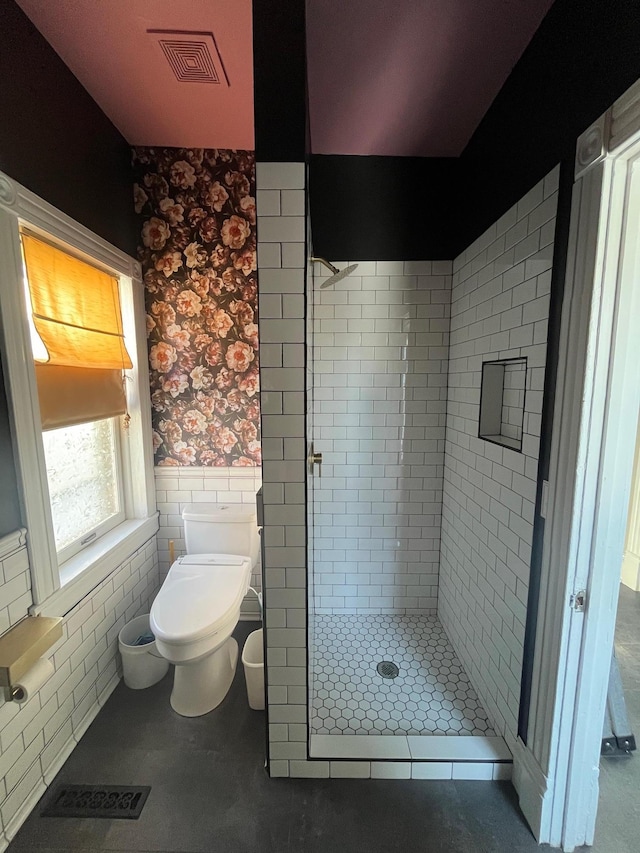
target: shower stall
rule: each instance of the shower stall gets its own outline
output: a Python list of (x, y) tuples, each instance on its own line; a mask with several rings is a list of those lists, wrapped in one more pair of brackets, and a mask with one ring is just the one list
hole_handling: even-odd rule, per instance
[[(309, 453), (307, 508), (309, 586), (309, 720), (312, 756), (316, 742), (329, 754), (344, 755), (336, 738), (347, 736), (467, 736), (469, 756), (458, 748), (457, 755), (471, 758), (478, 739), (496, 735), (437, 616), (449, 356), (449, 333), (452, 272), (450, 262), (370, 262), (327, 264), (323, 259), (308, 266), (307, 297), (307, 434)], [(359, 757), (379, 755), (379, 743), (361, 740)]]

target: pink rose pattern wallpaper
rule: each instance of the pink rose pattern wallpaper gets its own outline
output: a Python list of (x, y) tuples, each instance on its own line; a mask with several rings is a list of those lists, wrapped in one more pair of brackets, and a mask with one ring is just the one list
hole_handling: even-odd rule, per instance
[(139, 251), (145, 283), (155, 458), (157, 466), (256, 466), (261, 464), (259, 409), (255, 179), (254, 153), (250, 151), (137, 147), (133, 151), (135, 208), (142, 224)]

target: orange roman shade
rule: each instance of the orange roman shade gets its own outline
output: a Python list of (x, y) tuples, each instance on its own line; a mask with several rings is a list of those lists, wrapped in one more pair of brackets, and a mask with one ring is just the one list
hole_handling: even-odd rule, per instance
[(23, 233), (22, 240), (31, 301), (33, 323), (46, 351), (47, 359), (37, 358), (36, 373), (43, 429), (52, 429), (124, 414), (127, 410), (122, 371), (133, 366), (124, 342), (117, 278), (100, 270), (29, 234)]
[(71, 368), (37, 364), (35, 368), (42, 426), (42, 430), (50, 430), (117, 416), (127, 413), (127, 406), (121, 371), (84, 368)]

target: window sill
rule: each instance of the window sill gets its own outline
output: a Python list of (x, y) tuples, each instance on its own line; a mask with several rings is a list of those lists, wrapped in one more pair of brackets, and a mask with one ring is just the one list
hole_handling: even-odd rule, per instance
[(53, 616), (63, 616), (74, 607), (134, 553), (158, 532), (158, 513), (148, 518), (128, 520), (119, 525), (63, 564), (60, 569), (60, 577), (61, 587), (45, 600), (31, 609), (31, 614)]

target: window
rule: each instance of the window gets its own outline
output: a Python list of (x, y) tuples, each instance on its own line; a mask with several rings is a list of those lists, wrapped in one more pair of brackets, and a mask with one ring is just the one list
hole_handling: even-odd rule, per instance
[(122, 490), (122, 469), (119, 436), (120, 425), (116, 417), (47, 431), (43, 435), (45, 457), (55, 543), (59, 561), (63, 562), (124, 520), (124, 504)]
[(124, 341), (118, 282), (116, 277), (27, 232), (22, 232), (26, 304), (39, 401), (48, 489), (56, 551), (59, 564), (64, 562), (124, 520), (119, 416), (126, 413), (127, 403), (124, 388), (124, 371), (133, 366)]
[(23, 496), (23, 515), (28, 534), (35, 611), (61, 616), (157, 531), (154, 488), (143, 291), (138, 263), (2, 175), (15, 191), (15, 202), (8, 210), (0, 206), (0, 307), (4, 330), (3, 354)]

